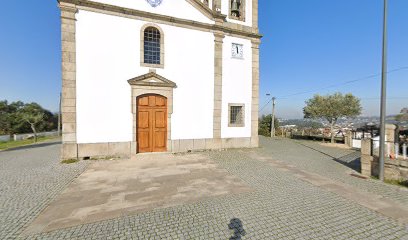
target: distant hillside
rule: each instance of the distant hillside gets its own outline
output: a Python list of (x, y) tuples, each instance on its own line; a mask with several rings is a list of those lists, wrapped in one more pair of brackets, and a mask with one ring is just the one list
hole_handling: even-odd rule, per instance
[(321, 128), (325, 126), (320, 122), (315, 121), (307, 119), (290, 119), (288, 120), (280, 120), (280, 124), (281, 126), (290, 125), (295, 125), (300, 128)]
[[(368, 124), (373, 125), (379, 125), (380, 121), (380, 117), (359, 117), (352, 119), (340, 119), (336, 125), (347, 128), (352, 128), (354, 129), (363, 127)], [(279, 126), (292, 125), (296, 125), (299, 129), (308, 128), (312, 128), (316, 129), (325, 127), (328, 122), (306, 119), (279, 119)], [(400, 120), (396, 120), (398, 115), (388, 115), (385, 121), (389, 124), (393, 124), (398, 125), (403, 128), (408, 128), (408, 120), (403, 120), (406, 118), (404, 117)]]
[(405, 114), (400, 114), (395, 116), (395, 120), (398, 121), (408, 121), (408, 113), (403, 113)]

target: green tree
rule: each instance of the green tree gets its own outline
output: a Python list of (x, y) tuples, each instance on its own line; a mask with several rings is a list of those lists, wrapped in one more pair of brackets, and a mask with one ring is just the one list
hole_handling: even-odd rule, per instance
[(19, 127), (21, 126), (18, 118), (17, 113), (24, 105), (24, 103), (20, 101), (14, 102), (9, 104), (5, 99), (4, 101), (0, 101), (0, 132), (3, 134), (7, 134), (11, 136), (16, 133), (18, 133)]
[[(262, 116), (259, 120), (259, 125), (258, 134), (264, 136), (270, 137), (271, 136), (271, 132), (272, 116), (271, 114), (267, 115), (262, 115)], [(275, 116), (275, 130), (279, 128), (279, 122)]]
[[(54, 114), (47, 110), (43, 108), (37, 103), (28, 103), (26, 104), (20, 101), (9, 103), (5, 100), (0, 102), (0, 134), (7, 134), (11, 136), (18, 133), (26, 133), (33, 132), (33, 123), (36, 132), (43, 131), (49, 131), (57, 129), (58, 119), (58, 115)], [(42, 115), (42, 120), (38, 122), (38, 117)]]
[(23, 121), (29, 124), (29, 125), (31, 129), (34, 134), (34, 141), (37, 142), (37, 130), (39, 126), (39, 124), (43, 122), (44, 121), (45, 113), (44, 109), (38, 104), (36, 103), (30, 103), (25, 105), (17, 112), (17, 116)]
[(356, 117), (361, 114), (362, 109), (360, 99), (349, 93), (344, 95), (340, 93), (334, 93), (336, 94), (323, 96), (317, 94), (312, 98), (306, 101), (306, 106), (303, 110), (304, 114), (304, 118), (319, 119), (324, 119), (328, 121), (330, 125), (331, 131), (331, 142), (334, 143), (334, 127), (337, 122), (338, 118), (347, 118)]
[(8, 103), (5, 99), (4, 101), (0, 101), (0, 134), (9, 134), (9, 127), (10, 129), (9, 122), (9, 110)]

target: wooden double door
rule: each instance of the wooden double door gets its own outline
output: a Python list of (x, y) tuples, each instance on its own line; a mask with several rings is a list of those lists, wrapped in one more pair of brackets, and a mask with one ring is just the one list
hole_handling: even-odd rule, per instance
[(154, 152), (167, 152), (167, 100), (165, 97), (158, 95), (144, 95), (137, 98), (137, 143), (138, 148), (137, 153)]

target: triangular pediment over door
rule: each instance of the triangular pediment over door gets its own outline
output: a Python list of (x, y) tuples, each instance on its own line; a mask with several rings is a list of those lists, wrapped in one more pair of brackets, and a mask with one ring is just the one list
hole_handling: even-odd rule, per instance
[(177, 87), (176, 83), (175, 83), (160, 75), (154, 72), (150, 72), (148, 73), (131, 79), (127, 81), (130, 85), (143, 86), (151, 86), (166, 87), (175, 88)]
[[(167, 126), (161, 126), (166, 130), (166, 134), (161, 136), (165, 138), (162, 142), (163, 144), (161, 150), (169, 152), (173, 151), (172, 150), (171, 139), (171, 116), (173, 112), (173, 89), (177, 87), (176, 83), (152, 71), (146, 74), (127, 80), (131, 88), (132, 103), (133, 127), (132, 154), (136, 154), (142, 145), (138, 145), (138, 132), (140, 126), (138, 124), (138, 118), (141, 117), (139, 113), (141, 109), (138, 105), (140, 105), (137, 100), (143, 98), (148, 99), (145, 97), (149, 96), (149, 107), (150, 105), (150, 97), (159, 98), (160, 101), (159, 102), (166, 102), (166, 108), (167, 121), (159, 121), (159, 123), (167, 122)], [(153, 106), (158, 101), (152, 101)], [(154, 118), (151, 118), (154, 122), (156, 118), (157, 113)], [(166, 99), (162, 101), (160, 99)], [(149, 116), (153, 116), (151, 113)]]

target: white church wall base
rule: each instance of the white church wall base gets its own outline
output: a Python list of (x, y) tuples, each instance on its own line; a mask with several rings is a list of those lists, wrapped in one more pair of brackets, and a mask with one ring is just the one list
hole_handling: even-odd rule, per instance
[[(131, 156), (136, 154), (137, 142), (112, 142), (108, 143), (83, 143), (79, 144), (65, 143), (63, 145), (63, 152), (62, 159), (72, 159), (103, 158), (109, 157), (130, 158)], [(258, 138), (225, 138), (223, 139), (187, 139), (171, 140), (169, 145), (167, 147), (169, 153), (180, 153), (213, 150), (248, 148), (258, 148)]]

